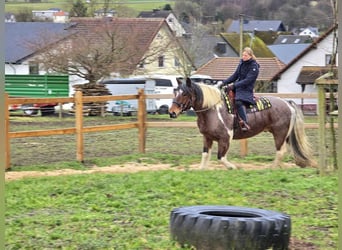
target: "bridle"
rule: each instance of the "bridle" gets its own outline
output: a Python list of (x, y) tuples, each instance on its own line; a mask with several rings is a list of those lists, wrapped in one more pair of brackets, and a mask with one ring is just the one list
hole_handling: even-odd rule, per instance
[[(183, 112), (191, 108), (192, 106), (192, 100), (191, 95), (186, 103), (180, 103), (176, 101), (175, 100), (174, 98), (173, 103), (177, 105), (181, 110), (181, 112)], [(182, 93), (182, 95), (186, 95), (184, 94)]]

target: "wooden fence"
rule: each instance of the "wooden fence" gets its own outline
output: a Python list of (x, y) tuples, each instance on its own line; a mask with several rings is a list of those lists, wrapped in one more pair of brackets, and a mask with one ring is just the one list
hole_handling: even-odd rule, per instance
[[(10, 132), (10, 116), (8, 108), (5, 115), (6, 123), (6, 162), (5, 169), (9, 169), (11, 164), (10, 147), (10, 139), (17, 138), (58, 135), (76, 134), (76, 157), (77, 161), (84, 162), (84, 150), (83, 137), (84, 133), (114, 130), (118, 130), (136, 128), (138, 131), (139, 153), (145, 153), (146, 139), (146, 134), (147, 128), (153, 128), (158, 127), (162, 128), (171, 127), (197, 127), (196, 122), (147, 122), (146, 99), (162, 99), (173, 98), (173, 95), (161, 94), (145, 94), (143, 89), (139, 89), (137, 95), (98, 96), (82, 96), (81, 92), (77, 91), (74, 97), (52, 98), (10, 98), (5, 94), (5, 102), (6, 106), (17, 104), (48, 103), (58, 103), (62, 104), (67, 103), (74, 103), (75, 107), (75, 127), (56, 129), (42, 130), (28, 131)], [(92, 126), (84, 126), (83, 121), (83, 103), (94, 102), (103, 102), (119, 100), (131, 100), (134, 99), (138, 99), (138, 104), (137, 121), (123, 124)], [(284, 98), (317, 98), (317, 94), (278, 94), (270, 93), (264, 94), (260, 93), (260, 95), (269, 95), (278, 96)], [(244, 156), (248, 153), (247, 140), (240, 140), (241, 146), (241, 155)], [(319, 128), (319, 124), (305, 124), (306, 128)]]

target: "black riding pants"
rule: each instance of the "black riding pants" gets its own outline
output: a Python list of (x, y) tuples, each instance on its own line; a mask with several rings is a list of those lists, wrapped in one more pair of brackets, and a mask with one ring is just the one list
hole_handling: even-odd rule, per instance
[(245, 102), (240, 100), (236, 100), (235, 103), (237, 110), (237, 112), (241, 119), (247, 123), (249, 122), (247, 122), (246, 105), (247, 105), (249, 104)]

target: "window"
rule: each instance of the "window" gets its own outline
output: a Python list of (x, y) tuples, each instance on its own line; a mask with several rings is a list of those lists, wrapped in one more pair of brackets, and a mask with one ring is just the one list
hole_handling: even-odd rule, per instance
[(155, 86), (162, 87), (172, 87), (172, 83), (171, 80), (165, 79), (156, 79), (155, 82)]
[(29, 74), (39, 74), (39, 66), (37, 62), (32, 61), (30, 62), (29, 63)]
[(158, 67), (164, 67), (164, 56), (159, 56), (158, 59)]
[(325, 57), (325, 61), (326, 65), (335, 65), (336, 63), (335, 57), (334, 59), (332, 55), (333, 54), (326, 54)]
[(174, 66), (176, 67), (180, 67), (181, 65), (179, 60), (176, 56), (174, 59)]

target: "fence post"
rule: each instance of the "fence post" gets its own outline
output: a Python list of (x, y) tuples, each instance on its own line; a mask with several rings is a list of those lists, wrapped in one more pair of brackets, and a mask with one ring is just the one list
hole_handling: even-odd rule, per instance
[(248, 153), (248, 143), (247, 139), (241, 139), (240, 142), (240, 155), (241, 157), (245, 157)]
[(84, 161), (84, 151), (83, 132), (83, 103), (82, 92), (78, 90), (75, 94), (75, 100), (74, 102), (76, 107), (75, 110), (75, 115), (76, 139), (77, 150), (76, 155), (77, 161), (82, 162)]
[(145, 153), (146, 139), (146, 97), (144, 93), (144, 89), (139, 89), (138, 92), (138, 121), (139, 141), (139, 152), (141, 153)]
[(5, 163), (5, 169), (10, 169), (10, 164), (11, 166), (10, 159), (10, 145), (9, 128), (10, 124), (9, 117), (9, 104), (8, 102), (9, 96), (6, 92), (5, 94), (5, 131), (5, 137), (6, 147), (5, 158), (6, 156)]
[(325, 132), (326, 108), (325, 91), (324, 86), (320, 85), (318, 85), (318, 113), (319, 127), (318, 131), (319, 137), (319, 166), (321, 176), (326, 174), (326, 163), (327, 165), (326, 158), (326, 143)]

